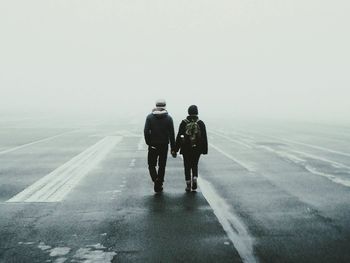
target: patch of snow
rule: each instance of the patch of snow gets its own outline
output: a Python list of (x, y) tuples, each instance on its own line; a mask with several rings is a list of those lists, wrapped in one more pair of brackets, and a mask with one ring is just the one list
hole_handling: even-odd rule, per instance
[(38, 246), (38, 248), (42, 250), (43, 251), (51, 249), (51, 246), (45, 245), (45, 243), (41, 242), (40, 242)]
[(70, 251), (71, 249), (67, 247), (56, 247), (58, 248), (54, 248), (50, 250), (50, 256), (53, 257), (62, 256), (67, 255)]
[(66, 258), (58, 258), (53, 262), (56, 263), (63, 263), (68, 259)]
[(74, 258), (84, 260), (83, 262), (86, 263), (110, 263), (113, 259), (113, 257), (117, 254), (114, 252), (106, 252), (99, 250), (95, 250), (95, 251), (90, 248), (80, 248), (76, 253), (74, 256)]
[(31, 245), (35, 243), (33, 242), (20, 242), (21, 244), (26, 245)]
[(105, 247), (99, 243), (92, 245), (85, 246), (87, 247), (97, 249), (106, 249), (106, 247)]

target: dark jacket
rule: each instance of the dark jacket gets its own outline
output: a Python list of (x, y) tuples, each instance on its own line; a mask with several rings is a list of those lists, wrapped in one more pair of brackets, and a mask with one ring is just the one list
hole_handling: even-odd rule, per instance
[(198, 123), (199, 127), (201, 131), (200, 143), (197, 147), (193, 148), (192, 147), (188, 141), (182, 139), (181, 136), (182, 135), (186, 138), (185, 134), (186, 130), (186, 124), (187, 124), (184, 119), (180, 124), (179, 129), (176, 140), (176, 145), (175, 149), (176, 153), (180, 148), (180, 153), (183, 154), (190, 153), (194, 151), (195, 151), (201, 154), (207, 154), (208, 152), (208, 143), (207, 136), (206, 127), (203, 121), (198, 119), (198, 116), (188, 116), (186, 119), (190, 121), (197, 120), (198, 120)]
[(144, 136), (146, 144), (150, 146), (161, 145), (168, 145), (170, 140), (171, 149), (175, 149), (175, 135), (173, 121), (171, 117), (165, 109), (159, 108), (155, 108), (152, 113), (147, 116), (144, 128)]

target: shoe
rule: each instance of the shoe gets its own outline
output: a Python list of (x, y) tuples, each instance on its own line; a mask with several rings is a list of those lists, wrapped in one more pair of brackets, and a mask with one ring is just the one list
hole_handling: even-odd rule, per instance
[(158, 191), (157, 192), (159, 193), (163, 191), (163, 183), (160, 182), (158, 187)]
[(190, 182), (186, 182), (186, 186), (185, 190), (186, 192), (190, 192), (191, 190), (191, 182), (189, 181)]
[(154, 191), (157, 193), (159, 193), (163, 191), (163, 189), (162, 182), (161, 182), (157, 180), (156, 180), (154, 184)]
[(197, 188), (197, 177), (193, 177), (192, 184), (192, 190), (196, 190)]

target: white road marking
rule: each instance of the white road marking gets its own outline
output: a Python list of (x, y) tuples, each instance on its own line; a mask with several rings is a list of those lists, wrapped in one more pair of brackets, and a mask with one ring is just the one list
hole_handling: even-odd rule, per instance
[(6, 202), (57, 202), (62, 201), (67, 194), (78, 184), (80, 180), (102, 161), (105, 157), (114, 147), (118, 143), (122, 140), (122, 137), (106, 137), (73, 158), (69, 161), (36, 182)]
[(135, 167), (135, 165), (136, 159), (132, 159), (129, 165), (129, 167)]
[(218, 147), (211, 143), (208, 144), (217, 151), (225, 156), (238, 164), (245, 169), (250, 172), (255, 172), (255, 169), (249, 165), (237, 159), (231, 155), (227, 153)]
[(319, 175), (324, 177), (330, 180), (335, 183), (340, 184), (347, 187), (350, 187), (350, 180), (343, 179), (330, 174), (325, 173), (317, 171), (317, 170), (310, 166), (306, 165), (305, 168), (310, 172), (316, 175)]
[(118, 130), (120, 131), (108, 132), (102, 132), (94, 134), (89, 135), (89, 137), (103, 137), (114, 136), (131, 137), (141, 137), (141, 135), (139, 134), (124, 130)]
[(210, 131), (210, 133), (211, 133), (218, 136), (223, 138), (234, 143), (239, 144), (249, 149), (250, 149), (254, 148), (250, 145), (244, 142), (237, 140), (231, 138), (225, 135), (218, 133), (219, 132)]
[(336, 154), (345, 156), (350, 157), (350, 153), (348, 153), (331, 149), (315, 145), (301, 142), (296, 141), (288, 139), (284, 139), (280, 138), (280, 140), (294, 144), (302, 145), (305, 146), (319, 150), (328, 151), (326, 152), (334, 153)]
[(302, 151), (292, 150), (292, 152), (308, 157), (312, 158), (313, 159), (319, 160), (321, 161), (330, 163), (333, 167), (342, 168), (350, 169), (350, 167), (344, 164), (327, 159), (322, 157), (316, 156), (316, 155), (303, 152)]
[[(325, 177), (326, 178), (335, 183), (340, 184), (347, 187), (350, 187), (350, 180), (344, 179), (332, 174), (321, 172), (319, 171), (315, 168), (310, 165), (307, 164), (307, 160), (305, 160), (285, 151), (279, 151), (272, 148), (268, 146), (260, 146), (260, 148), (264, 149), (277, 155), (281, 157), (289, 160), (296, 164), (301, 165), (308, 171), (313, 174)], [(323, 158), (310, 154), (305, 153), (300, 151), (296, 151), (292, 150), (292, 152), (306, 157), (330, 163), (333, 167), (346, 169), (350, 169), (350, 167), (330, 160)]]
[(253, 245), (253, 238), (249, 234), (245, 226), (238, 217), (231, 212), (232, 207), (227, 204), (226, 201), (219, 196), (214, 189), (211, 184), (200, 176), (198, 179), (198, 183), (202, 193), (205, 198), (213, 210), (220, 223), (230, 239), (234, 247), (238, 252), (243, 262), (248, 263), (254, 263), (259, 261), (254, 257)]
[(142, 137), (139, 142), (138, 145), (138, 150), (140, 151), (145, 149), (145, 142), (143, 137)]
[(63, 133), (55, 135), (55, 136), (48, 137), (40, 140), (29, 143), (14, 147), (14, 148), (4, 150), (0, 151), (0, 155), (1, 155), (15, 151), (26, 147), (34, 145), (40, 143), (55, 139), (56, 138), (61, 137), (67, 134), (73, 133), (79, 130), (74, 130), (72, 131)]
[[(335, 183), (348, 187), (350, 187), (350, 180), (344, 179), (332, 174), (321, 172), (314, 168), (310, 165), (307, 165), (307, 161), (295, 155), (296, 154), (316, 160), (317, 160), (331, 164), (334, 168), (341, 168), (345, 169), (350, 170), (350, 167), (342, 163), (336, 162), (323, 157), (297, 150), (290, 149), (293, 154), (289, 153), (285, 151), (276, 150), (268, 146), (264, 145), (261, 145), (257, 147), (273, 153), (284, 158), (286, 158), (297, 164), (302, 164), (306, 170), (313, 174), (325, 177), (326, 178)], [(286, 142), (290, 140), (278, 139), (274, 141)], [(274, 137), (260, 134), (265, 137), (272, 138)], [(229, 139), (226, 135), (227, 139)], [(292, 147), (294, 146), (289, 145)], [(329, 150), (331, 149), (326, 149)]]
[(277, 141), (294, 144), (306, 146), (307, 147), (332, 153), (345, 156), (350, 157), (350, 153), (345, 152), (332, 149), (316, 145), (302, 142), (297, 141), (283, 138), (274, 136), (267, 135), (257, 132), (252, 132), (258, 135), (273, 139)]

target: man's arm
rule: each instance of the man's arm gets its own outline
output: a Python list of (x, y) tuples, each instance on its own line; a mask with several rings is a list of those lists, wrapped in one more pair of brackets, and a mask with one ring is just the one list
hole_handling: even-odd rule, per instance
[(147, 145), (150, 145), (150, 137), (151, 133), (150, 120), (148, 116), (147, 116), (144, 128), (144, 138)]
[(169, 138), (172, 152), (175, 148), (175, 134), (173, 120), (169, 115)]

